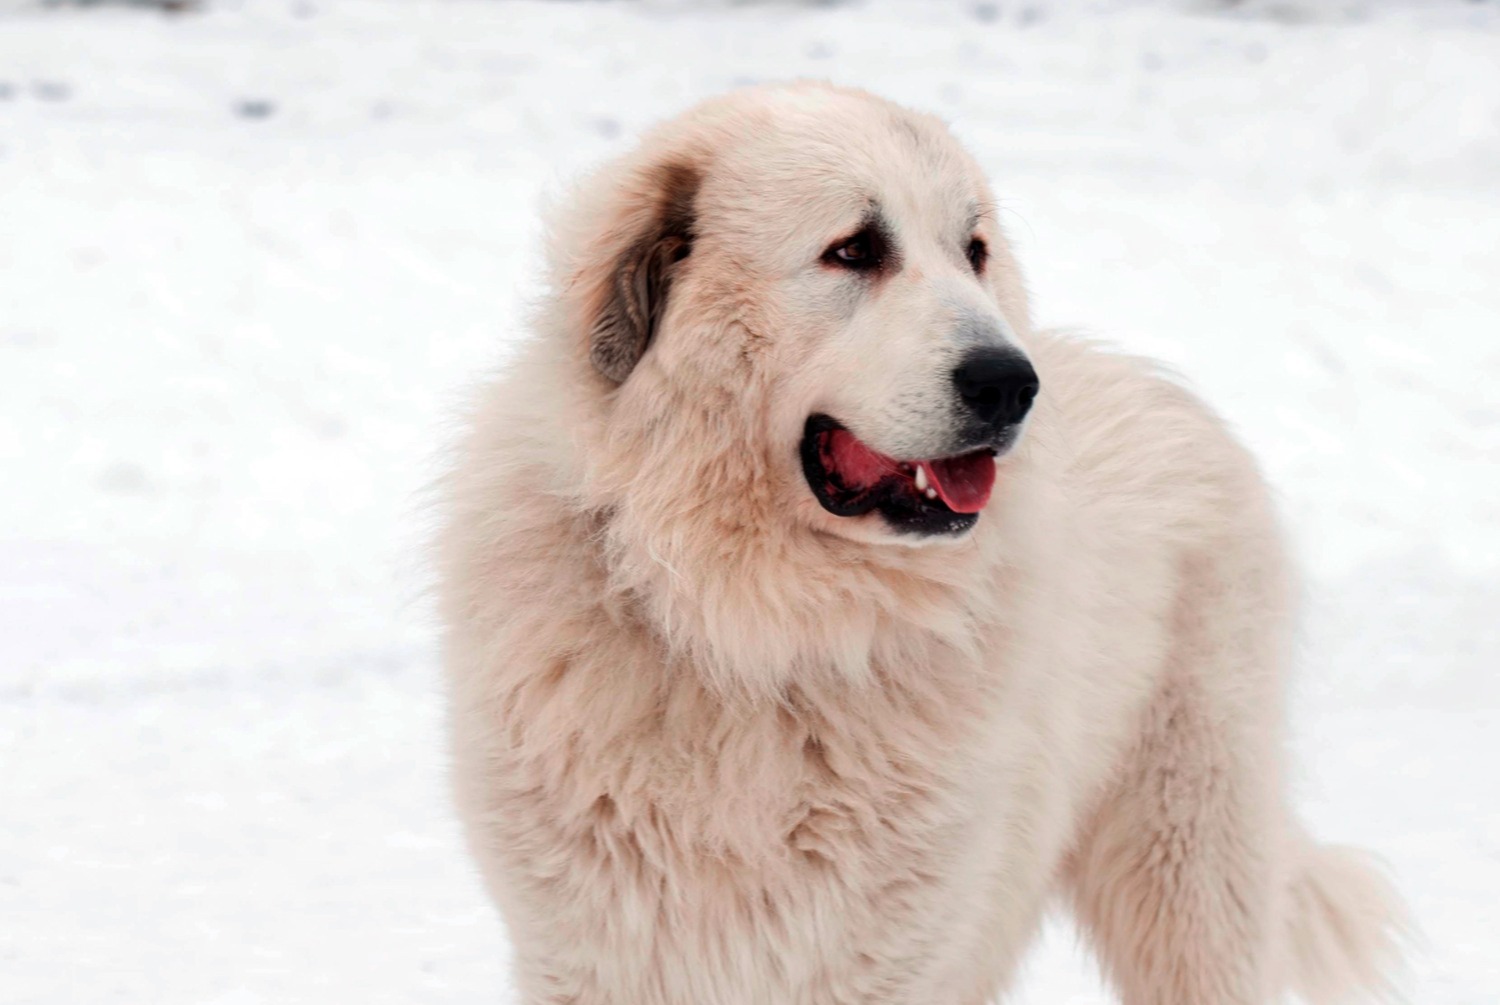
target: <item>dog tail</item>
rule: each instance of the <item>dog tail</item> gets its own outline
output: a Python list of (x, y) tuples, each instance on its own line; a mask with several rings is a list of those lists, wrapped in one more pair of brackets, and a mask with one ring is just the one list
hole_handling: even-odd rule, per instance
[(1285, 932), (1289, 986), (1308, 1002), (1319, 1005), (1359, 1001), (1401, 1001), (1394, 979), (1412, 933), (1407, 911), (1398, 893), (1386, 878), (1379, 863), (1357, 849), (1317, 845), (1305, 840), (1291, 883)]

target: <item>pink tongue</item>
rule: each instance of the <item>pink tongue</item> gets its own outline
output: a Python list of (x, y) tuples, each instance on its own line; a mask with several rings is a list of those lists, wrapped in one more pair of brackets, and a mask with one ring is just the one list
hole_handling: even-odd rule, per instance
[[(931, 477), (932, 485), (946, 506), (957, 513), (975, 513), (983, 509), (990, 497), (996, 475), (995, 457), (985, 450), (958, 457), (922, 462)], [(827, 442), (828, 457), (848, 488), (858, 490), (870, 488), (890, 475), (902, 475), (897, 461), (871, 449), (847, 430), (839, 429), (831, 433)]]
[(871, 487), (885, 477), (898, 472), (897, 462), (887, 456), (872, 450), (847, 430), (839, 429), (831, 433), (829, 439), (829, 450), (836, 467), (846, 486), (852, 489), (862, 489)]
[(956, 513), (977, 513), (986, 505), (991, 495), (996, 475), (995, 457), (987, 451), (980, 451), (958, 457), (927, 462), (934, 487), (945, 504)]

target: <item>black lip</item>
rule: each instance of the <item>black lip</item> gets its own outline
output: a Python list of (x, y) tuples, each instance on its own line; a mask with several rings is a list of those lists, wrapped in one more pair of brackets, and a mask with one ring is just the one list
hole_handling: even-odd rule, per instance
[(825, 510), (839, 517), (857, 517), (876, 510), (894, 531), (922, 536), (941, 535), (954, 536), (966, 532), (976, 524), (979, 513), (957, 514), (939, 500), (931, 500), (901, 487), (895, 479), (885, 480), (862, 493), (830, 492), (830, 487), (838, 482), (837, 476), (823, 466), (818, 445), (818, 435), (846, 427), (826, 414), (815, 414), (807, 420), (800, 446), (800, 453), (805, 479), (814, 495)]

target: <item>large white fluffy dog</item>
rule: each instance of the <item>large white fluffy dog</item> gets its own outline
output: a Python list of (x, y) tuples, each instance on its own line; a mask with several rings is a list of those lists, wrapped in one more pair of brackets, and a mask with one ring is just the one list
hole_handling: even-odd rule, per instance
[(673, 120), (579, 188), (551, 232), (551, 286), (520, 357), (481, 397), (452, 476), (440, 550), (456, 791), (474, 853), (509, 925), (525, 1002), (563, 1005), (977, 1005), (1000, 995), (1053, 895), (1070, 903), (1125, 1003), (1266, 1003), (1292, 987), (1318, 1003), (1382, 985), (1396, 907), (1382, 881), (1353, 855), (1313, 845), (1287, 810), (1282, 734), (1290, 588), (1280, 537), (1257, 468), (1206, 407), (1142, 362), (1034, 328), (984, 175), (938, 121), (849, 89), (798, 85), (736, 92)]

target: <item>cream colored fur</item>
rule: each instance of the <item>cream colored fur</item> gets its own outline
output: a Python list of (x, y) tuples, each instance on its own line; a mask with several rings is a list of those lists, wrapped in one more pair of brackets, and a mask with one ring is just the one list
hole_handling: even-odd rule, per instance
[[(473, 852), (508, 924), (527, 1005), (978, 1005), (1002, 994), (1051, 897), (1069, 901), (1127, 1005), (1267, 1003), (1294, 986), (1321, 1003), (1382, 988), (1397, 905), (1376, 873), (1345, 854), (1312, 845), (1288, 813), (1282, 747), (1290, 585), (1280, 536), (1256, 466), (1203, 405), (1144, 362), (1032, 327), (1019, 274), (1004, 245), (984, 176), (939, 123), (856, 91), (800, 85), (735, 92), (666, 125), (582, 185), (551, 230), (551, 288), (521, 354), (480, 397), (450, 480), (440, 554), (456, 793)], [(836, 518), (816, 504), (797, 460), (802, 423), (813, 410), (838, 415), (886, 452), (925, 455), (949, 329), (973, 315), (989, 318), (1033, 359), (1043, 391), (974, 531), (956, 540), (900, 538), (876, 516)], [(841, 283), (817, 258), (874, 196), (906, 237), (901, 270), (878, 293)], [(671, 277), (650, 344), (611, 343), (590, 361), (596, 333), (632, 321), (632, 294), (659, 294), (646, 276)], [(668, 243), (656, 273), (630, 271), (664, 214), (688, 212), (691, 226)], [(968, 271), (961, 252), (972, 207), (993, 255), (982, 279)]]

